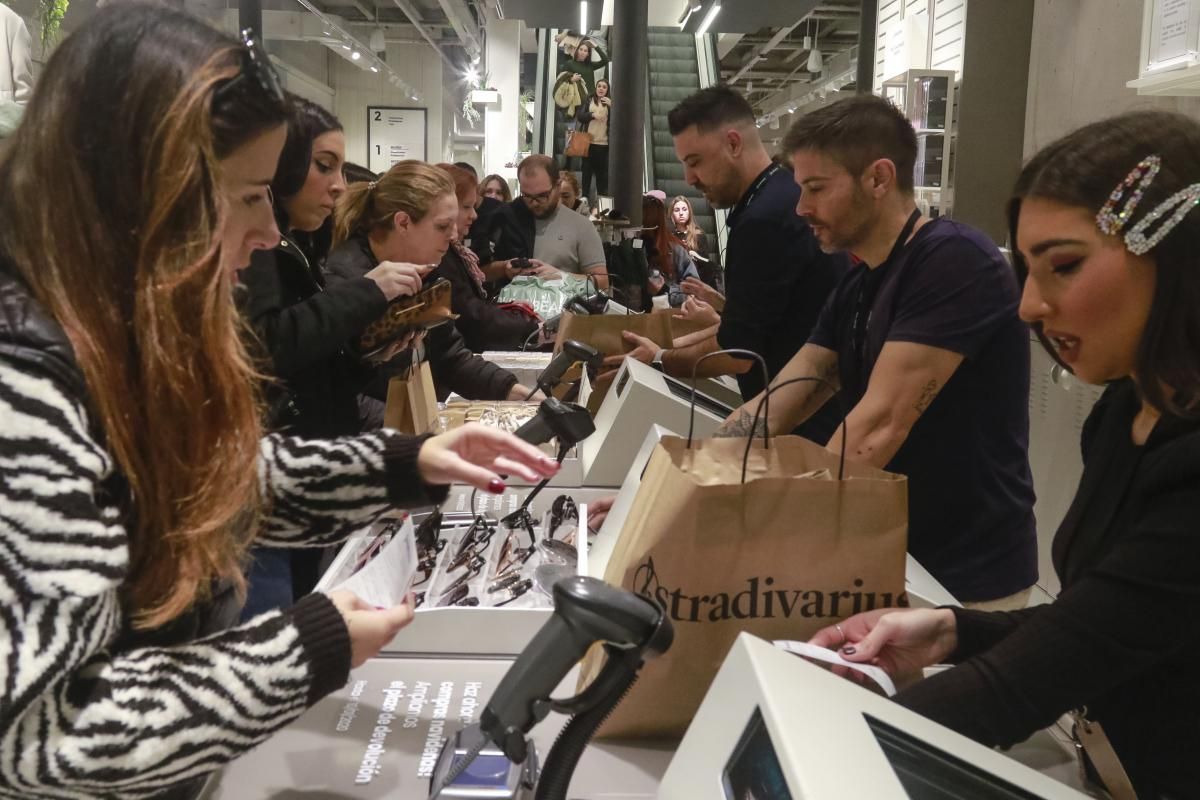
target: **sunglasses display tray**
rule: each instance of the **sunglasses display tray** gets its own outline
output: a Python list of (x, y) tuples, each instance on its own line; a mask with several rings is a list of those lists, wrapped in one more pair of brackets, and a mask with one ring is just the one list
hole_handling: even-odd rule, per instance
[[(539, 401), (468, 401), (452, 395), (449, 399), (438, 406), (438, 419), (432, 432), (440, 433), (455, 429), (468, 422), (475, 422), (512, 433), (536, 414), (539, 406)], [(571, 448), (563, 460), (559, 471), (550, 482), (550, 487), (578, 487), (582, 484), (583, 472), (577, 446)], [(527, 486), (532, 484), (517, 475), (510, 475), (507, 482), (515, 486)], [(550, 457), (556, 456), (556, 441), (541, 445), (542, 450)]]
[(483, 514), (464, 515), (460, 512), (438, 512), (424, 520), (417, 533), (418, 565), (413, 587), (418, 599), (418, 608), (552, 608), (551, 591), (554, 581), (577, 573), (580, 509), (569, 495), (559, 495), (554, 498), (550, 509), (538, 517), (520, 508), (502, 518)]

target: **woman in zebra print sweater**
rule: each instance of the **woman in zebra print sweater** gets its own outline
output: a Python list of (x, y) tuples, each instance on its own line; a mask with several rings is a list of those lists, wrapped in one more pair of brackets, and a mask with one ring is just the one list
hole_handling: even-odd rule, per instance
[(278, 242), (267, 189), (284, 140), (285, 100), (260, 45), (233, 42), (197, 20), (166, 7), (121, 3), (101, 10), (59, 47), (48, 64), (19, 131), (0, 151), (0, 643), (0, 797), (101, 798), (186, 797), (205, 774), (253, 747), (345, 681), (350, 668), (375, 654), (411, 617), (411, 605), (376, 611), (348, 593), (309, 596), (288, 612), (271, 612), (230, 630), (220, 624), (221, 587), (241, 582), (241, 557), (251, 538), (289, 545), (330, 543), (364, 524), (388, 506), (438, 500), (453, 479), (499, 491), (498, 471), (535, 479), (556, 469), (539, 451), (509, 436), (478, 428), (434, 438), (410, 438), (387, 432), (329, 442), (261, 436), (255, 371), (242, 348), (231, 284), (252, 251)]

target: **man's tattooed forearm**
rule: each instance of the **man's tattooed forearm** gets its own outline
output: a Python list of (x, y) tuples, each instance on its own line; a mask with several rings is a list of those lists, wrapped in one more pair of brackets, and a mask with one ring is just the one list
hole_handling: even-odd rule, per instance
[(713, 438), (746, 438), (752, 435), (758, 436), (767, 433), (767, 423), (764, 417), (760, 416), (756, 427), (754, 423), (754, 415), (743, 409), (736, 417), (723, 423), (713, 434)]
[(914, 407), (918, 414), (923, 414), (928, 408), (937, 394), (939, 387), (937, 379), (931, 379), (923, 388), (920, 396)]

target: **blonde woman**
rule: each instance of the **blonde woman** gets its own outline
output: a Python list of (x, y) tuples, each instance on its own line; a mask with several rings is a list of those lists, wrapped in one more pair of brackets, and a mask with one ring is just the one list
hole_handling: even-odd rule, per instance
[[(420, 161), (410, 160), (397, 163), (377, 181), (350, 185), (335, 209), (334, 246), (325, 264), (331, 282), (359, 279), (383, 263), (409, 263), (421, 267), (427, 278), (452, 250), (460, 221), (460, 203), (453, 178), (445, 170)], [(525, 399), (531, 391), (517, 382), (516, 376), (470, 352), (456, 326), (447, 324), (429, 330), (426, 350), (440, 398), (452, 391), (465, 398), (484, 400)], [(375, 391), (386, 391), (384, 386), (376, 386)]]

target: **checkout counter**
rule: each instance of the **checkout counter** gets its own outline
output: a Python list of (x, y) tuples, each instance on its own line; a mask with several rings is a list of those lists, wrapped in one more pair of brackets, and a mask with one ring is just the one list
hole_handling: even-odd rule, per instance
[[(682, 741), (592, 741), (577, 765), (569, 796), (581, 800), (623, 799), (702, 800), (841, 798), (932, 800), (955, 797), (1004, 798), (1079, 798), (1077, 765), (1068, 743), (1045, 730), (1004, 754), (971, 742), (799, 657), (743, 633), (730, 652)], [(353, 672), (347, 685), (208, 782), (203, 800), (266, 800), (426, 798), (444, 741), (477, 720), (508, 670), (556, 612), (547, 592), (542, 600), (519, 608), (425, 607), (379, 656)], [(576, 569), (579, 575), (601, 576), (630, 509), (649, 456), (662, 435), (674, 435), (670, 428), (648, 423), (625, 464), (614, 505), (590, 548), (579, 538)], [(454, 486), (442, 512), (503, 516), (520, 507), (530, 489), (516, 486), (498, 497)], [(661, 404), (664, 391), (686, 410), (691, 400), (637, 369), (623, 372), (633, 385), (608, 397), (596, 420), (605, 420), (605, 409), (642, 396)], [(911, 605), (946, 605), (957, 601), (909, 556), (906, 576)], [(614, 490), (586, 486), (545, 489), (529, 506), (532, 518), (542, 518), (561, 493), (569, 494), (580, 507), (580, 530), (586, 530), (587, 504)], [(530, 739), (543, 756), (548, 752), (567, 719), (552, 713), (530, 731)], [(564, 674), (555, 697), (573, 695), (579, 667)], [(473, 797), (533, 797), (481, 791)]]

